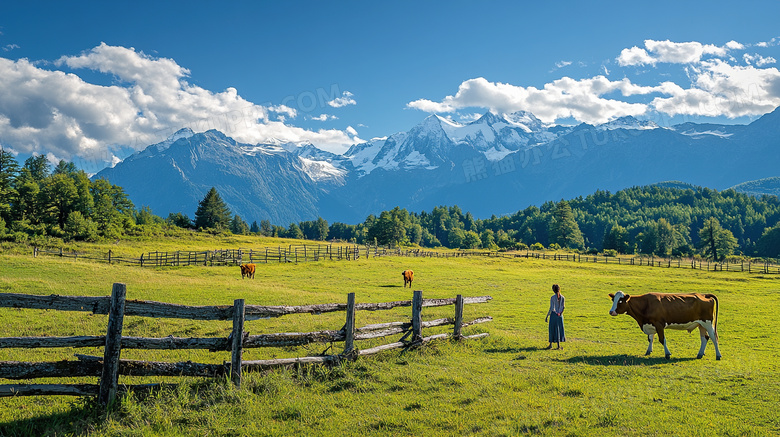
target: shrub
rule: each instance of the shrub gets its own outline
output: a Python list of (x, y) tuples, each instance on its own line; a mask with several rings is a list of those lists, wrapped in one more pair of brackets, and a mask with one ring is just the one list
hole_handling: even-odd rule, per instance
[(606, 249), (603, 251), (603, 255), (609, 257), (616, 257), (618, 253), (617, 250), (613, 249)]
[(544, 250), (544, 246), (540, 243), (537, 242), (537, 243), (532, 244), (530, 247), (531, 250)]

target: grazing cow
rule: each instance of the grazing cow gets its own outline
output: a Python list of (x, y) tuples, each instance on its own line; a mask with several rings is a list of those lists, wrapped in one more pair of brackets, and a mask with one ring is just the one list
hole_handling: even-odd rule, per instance
[(667, 346), (664, 330), (669, 329), (686, 330), (690, 333), (698, 326), (701, 338), (701, 345), (697, 358), (703, 358), (708, 339), (712, 338), (717, 360), (721, 359), (717, 335), (718, 301), (716, 295), (695, 293), (689, 294), (680, 294), (652, 293), (636, 296), (631, 296), (619, 291), (609, 295), (613, 302), (609, 313), (613, 316), (626, 313), (636, 320), (641, 330), (647, 335), (649, 344), (646, 355), (652, 352), (654, 334), (658, 334), (659, 341), (663, 344), (666, 358), (670, 358), (671, 354)]
[(240, 266), (242, 278), (248, 277), (252, 279), (254, 279), (256, 266), (254, 265), (256, 264), (241, 264)]
[(410, 289), (412, 286), (413, 277), (414, 273), (412, 270), (407, 270), (403, 271), (402, 275), (404, 279), (404, 289), (408, 283)]

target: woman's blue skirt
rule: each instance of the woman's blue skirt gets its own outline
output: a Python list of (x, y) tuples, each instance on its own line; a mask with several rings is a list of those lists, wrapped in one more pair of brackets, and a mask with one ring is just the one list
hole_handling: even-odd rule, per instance
[(558, 315), (554, 313), (551, 313), (549, 321), (549, 343), (556, 343), (565, 342), (565, 334), (564, 330), (563, 317)]

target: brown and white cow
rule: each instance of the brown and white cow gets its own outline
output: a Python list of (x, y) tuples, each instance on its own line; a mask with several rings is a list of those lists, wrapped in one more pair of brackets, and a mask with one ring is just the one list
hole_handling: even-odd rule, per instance
[(613, 316), (620, 314), (627, 314), (636, 320), (641, 330), (647, 335), (649, 344), (646, 355), (652, 353), (654, 335), (658, 334), (659, 341), (663, 344), (666, 358), (670, 358), (671, 354), (667, 346), (664, 330), (669, 329), (686, 330), (690, 333), (698, 326), (701, 338), (701, 345), (697, 358), (703, 358), (708, 339), (712, 339), (716, 354), (716, 359), (721, 360), (721, 354), (719, 350), (717, 329), (718, 303), (717, 297), (713, 294), (701, 294), (697, 293), (687, 294), (648, 293), (643, 295), (632, 296), (619, 291), (609, 295), (613, 302), (609, 313)]
[(242, 278), (249, 277), (249, 278), (254, 279), (256, 267), (255, 264), (241, 264), (240, 266)]
[(413, 277), (414, 273), (412, 270), (406, 270), (402, 273), (404, 280), (404, 289), (408, 283), (410, 289), (412, 286)]

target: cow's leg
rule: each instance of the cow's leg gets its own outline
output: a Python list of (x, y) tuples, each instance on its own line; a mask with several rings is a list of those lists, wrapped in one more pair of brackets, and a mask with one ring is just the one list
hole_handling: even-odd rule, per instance
[(696, 359), (700, 359), (705, 355), (705, 351), (708, 340), (709, 337), (708, 337), (706, 329), (702, 326), (700, 324), (699, 329), (701, 341), (701, 344), (699, 352)]
[(661, 324), (656, 324), (655, 327), (658, 335), (659, 341), (664, 347), (665, 356), (666, 360), (671, 358), (671, 354), (667, 346), (667, 344), (664, 331), (664, 326)]
[(650, 324), (645, 324), (641, 326), (642, 331), (647, 335), (648, 341), (648, 348), (645, 355), (650, 355), (653, 349), (654, 334), (656, 334), (656, 330), (654, 326)]
[(714, 326), (710, 322), (706, 324), (706, 329), (709, 335), (712, 340), (715, 350), (716, 354), (716, 360), (721, 360), (721, 354), (719, 350), (719, 345), (717, 333)]

